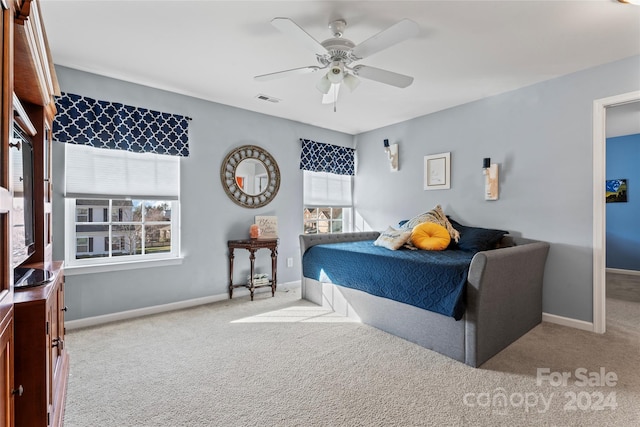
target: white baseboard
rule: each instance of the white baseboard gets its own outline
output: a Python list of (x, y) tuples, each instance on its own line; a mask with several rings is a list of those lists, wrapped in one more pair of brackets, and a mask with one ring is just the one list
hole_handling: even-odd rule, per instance
[(543, 312), (542, 317), (542, 321), (556, 324), (560, 325), (574, 328), (591, 332), (595, 331), (594, 330), (594, 326), (592, 322), (589, 322), (546, 313)]
[[(100, 325), (102, 324), (171, 311), (222, 301), (228, 299), (228, 293), (224, 293), (210, 296), (143, 308), (74, 320), (66, 321), (65, 328), (70, 330)], [(542, 313), (542, 321), (592, 332), (594, 329), (593, 323), (565, 317), (546, 313)], [(300, 287), (301, 281), (295, 281), (278, 284), (278, 289), (286, 289)], [(234, 296), (240, 297), (249, 295), (249, 291), (243, 288), (234, 289)], [(256, 293), (264, 292), (268, 292), (269, 288), (260, 288), (255, 290)]]
[(617, 269), (615, 268), (606, 268), (606, 272), (627, 275), (640, 275), (640, 271), (636, 270)]
[[(130, 319), (155, 314), (203, 305), (225, 300), (229, 298), (228, 293), (220, 294), (171, 303), (131, 310), (74, 320), (65, 321), (65, 329), (70, 330), (94, 326), (112, 322)], [(295, 281), (278, 284), (278, 289), (288, 289), (300, 286), (300, 281)], [(244, 288), (239, 288), (234, 290), (234, 297), (249, 296), (249, 290)], [(257, 288), (253, 293), (269, 292), (270, 288)]]

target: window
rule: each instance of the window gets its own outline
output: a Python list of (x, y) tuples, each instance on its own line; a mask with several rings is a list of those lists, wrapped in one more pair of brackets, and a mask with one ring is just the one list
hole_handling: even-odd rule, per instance
[(117, 207), (112, 210), (112, 221), (118, 222), (122, 222), (124, 217), (124, 209), (121, 207)]
[(307, 234), (328, 233), (338, 233), (351, 231), (353, 222), (352, 195), (352, 177), (355, 173), (355, 150), (351, 148), (318, 142), (307, 139), (300, 139), (302, 146), (300, 158), (300, 167), (303, 171), (303, 232)]
[(91, 253), (93, 249), (93, 238), (89, 237), (77, 237), (76, 240), (76, 253), (80, 256), (87, 253)]
[(89, 209), (84, 207), (77, 207), (76, 210), (76, 221), (79, 222), (89, 222)]
[(113, 238), (112, 236), (111, 247), (112, 253), (117, 254), (126, 251), (125, 237), (123, 236), (114, 236)]
[(76, 251), (74, 259), (110, 258), (117, 257), (138, 257), (152, 255), (172, 253), (174, 250), (172, 242), (175, 227), (172, 214), (175, 202), (168, 200), (74, 199), (76, 211), (94, 210), (105, 204), (109, 205), (110, 221), (92, 221), (87, 217), (77, 215), (74, 227), (75, 231)]
[(66, 154), (65, 187), (66, 225), (66, 242), (75, 244), (66, 244), (66, 265), (72, 268), (110, 264), (114, 265), (139, 261), (153, 261), (180, 258), (179, 237), (179, 157), (146, 153), (137, 153), (65, 144)]
[(342, 233), (352, 230), (352, 177), (348, 175), (340, 175), (323, 172), (313, 172), (304, 170), (303, 174), (304, 184), (304, 205), (303, 212), (304, 234)]

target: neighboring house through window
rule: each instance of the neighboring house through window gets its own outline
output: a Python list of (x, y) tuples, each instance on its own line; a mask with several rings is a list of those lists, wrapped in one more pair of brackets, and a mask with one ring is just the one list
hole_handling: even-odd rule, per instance
[(350, 222), (352, 208), (340, 207), (316, 207), (318, 208), (304, 207), (304, 234), (340, 233), (347, 231), (351, 231)]
[[(75, 199), (76, 220), (75, 224), (76, 246), (75, 259), (100, 258), (171, 253), (173, 228), (171, 211), (176, 203), (170, 200), (131, 200), (101, 199)], [(89, 220), (90, 216), (84, 216), (77, 213), (87, 211), (99, 211), (105, 209), (113, 215), (104, 215), (111, 220), (103, 221)], [(106, 204), (107, 208), (100, 208)]]

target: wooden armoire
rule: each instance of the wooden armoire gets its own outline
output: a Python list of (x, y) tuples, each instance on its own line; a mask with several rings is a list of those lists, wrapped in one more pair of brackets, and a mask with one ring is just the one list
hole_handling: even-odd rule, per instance
[[(0, 358), (0, 426), (62, 426), (69, 364), (64, 344), (64, 316), (66, 309), (64, 302), (64, 278), (63, 263), (52, 261), (52, 229), (51, 129), (56, 111), (54, 97), (60, 93), (38, 0), (0, 0), (2, 16), (1, 24), (2, 62), (0, 149), (0, 341), (2, 351)], [(53, 279), (45, 284), (22, 290), (14, 289), (14, 251), (12, 239), (13, 212), (12, 167), (10, 151), (15, 126), (28, 135), (33, 144), (33, 193), (34, 251), (19, 266), (37, 268), (53, 272)]]

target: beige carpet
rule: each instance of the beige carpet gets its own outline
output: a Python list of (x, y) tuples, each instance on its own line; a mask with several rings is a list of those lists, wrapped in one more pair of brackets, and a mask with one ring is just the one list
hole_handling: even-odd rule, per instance
[[(299, 288), (278, 291), (273, 299), (270, 294), (258, 294), (253, 302), (246, 297), (185, 310), (70, 332), (66, 335), (71, 364), (65, 419), (65, 427), (120, 426), (515, 426), (640, 426), (640, 303), (619, 300), (609, 301), (608, 331), (604, 336), (551, 324), (543, 323), (477, 370), (366, 325), (351, 322), (300, 299)], [(538, 384), (536, 376), (539, 369), (549, 374)], [(603, 369), (609, 384), (600, 385), (599, 376)], [(565, 373), (571, 376), (566, 381), (550, 382)], [(582, 376), (590, 377), (593, 382), (583, 386)]]
[(606, 275), (606, 280), (607, 286), (606, 293), (608, 300), (612, 299), (640, 303), (640, 275), (628, 275), (617, 273), (612, 273), (608, 272)]

